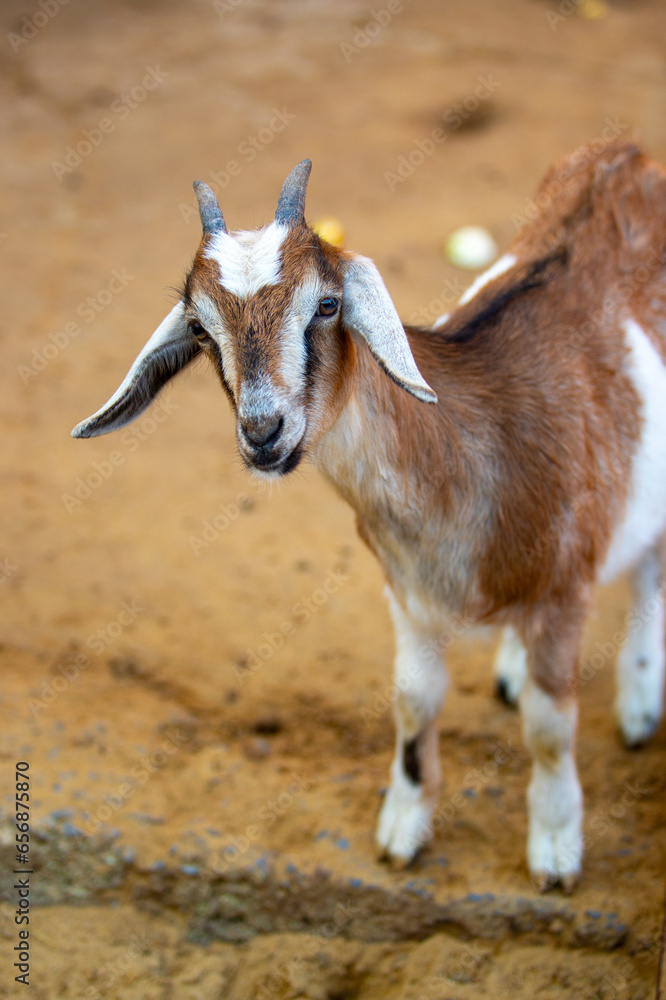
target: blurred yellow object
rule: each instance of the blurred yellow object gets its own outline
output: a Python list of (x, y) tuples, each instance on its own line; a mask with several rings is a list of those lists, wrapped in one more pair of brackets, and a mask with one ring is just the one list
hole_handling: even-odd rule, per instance
[(608, 4), (603, 0), (584, 0), (577, 9), (577, 13), (583, 18), (589, 20), (593, 20), (600, 19), (606, 16), (609, 12)]
[(325, 217), (317, 220), (313, 223), (312, 228), (322, 239), (335, 246), (339, 247), (343, 245), (345, 237), (345, 232), (344, 227), (341, 221), (333, 217)]

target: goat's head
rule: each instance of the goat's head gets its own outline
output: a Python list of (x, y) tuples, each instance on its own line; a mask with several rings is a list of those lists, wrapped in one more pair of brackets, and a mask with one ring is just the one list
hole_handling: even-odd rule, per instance
[(402, 325), (378, 271), (370, 260), (338, 249), (322, 241), (304, 222), (304, 201), (311, 163), (306, 159), (295, 167), (282, 187), (274, 222), (259, 231), (229, 234), (213, 191), (200, 181), (195, 184), (204, 235), (185, 283), (183, 296), (147, 342), (117, 392), (101, 410), (72, 430), (75, 437), (96, 436), (120, 428), (139, 415), (168, 380), (202, 353), (212, 360), (236, 414), (238, 447), (247, 466), (268, 475), (281, 475), (295, 468), (306, 449), (330, 427), (345, 401), (354, 354), (353, 339), (361, 337), (387, 375), (420, 400), (434, 402), (437, 398), (418, 372)]

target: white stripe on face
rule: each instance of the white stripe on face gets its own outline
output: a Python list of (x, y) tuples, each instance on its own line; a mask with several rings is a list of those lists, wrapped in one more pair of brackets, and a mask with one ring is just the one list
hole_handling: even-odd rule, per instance
[(277, 284), (280, 275), (281, 259), (280, 250), (289, 228), (274, 222), (264, 229), (257, 232), (242, 232), (231, 235), (227, 233), (216, 233), (211, 240), (211, 244), (203, 255), (217, 262), (220, 268), (220, 283), (229, 292), (241, 298), (249, 297), (265, 286)]
[(208, 333), (217, 343), (220, 349), (224, 374), (226, 381), (236, 397), (238, 375), (235, 360), (235, 353), (232, 338), (216, 305), (204, 294), (200, 292), (194, 292), (193, 303), (199, 320)]
[(298, 392), (302, 386), (306, 360), (305, 331), (316, 312), (319, 301), (326, 293), (321, 281), (317, 275), (311, 274), (296, 286), (291, 303), (285, 317), (280, 334), (280, 366), (281, 374), (290, 391)]

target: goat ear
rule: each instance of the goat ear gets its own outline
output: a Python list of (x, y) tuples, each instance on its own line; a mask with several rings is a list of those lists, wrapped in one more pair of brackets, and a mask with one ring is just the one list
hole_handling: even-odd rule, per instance
[(117, 391), (105, 405), (91, 417), (78, 424), (71, 432), (74, 438), (85, 438), (98, 436), (123, 427), (142, 413), (165, 384), (200, 353), (200, 346), (193, 336), (188, 332), (183, 301), (174, 307), (152, 335), (134, 362), (128, 374)]
[(389, 377), (408, 392), (423, 402), (437, 403), (437, 396), (420, 374), (413, 357), (402, 323), (376, 266), (370, 259), (356, 255), (347, 264), (343, 287), (342, 318), (346, 327), (364, 339), (375, 359)]

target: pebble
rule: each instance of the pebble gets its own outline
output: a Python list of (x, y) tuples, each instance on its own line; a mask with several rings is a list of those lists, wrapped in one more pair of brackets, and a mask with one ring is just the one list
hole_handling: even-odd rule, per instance
[(264, 737), (257, 737), (246, 744), (244, 748), (246, 756), (250, 759), (258, 760), (270, 756), (272, 749), (270, 743)]
[(83, 830), (76, 826), (68, 822), (66, 822), (63, 827), (63, 834), (68, 837), (78, 837), (83, 836)]

